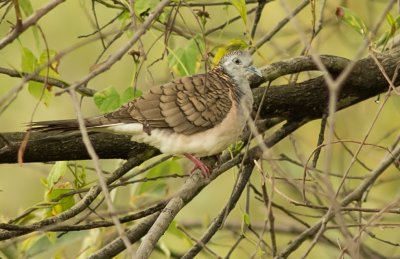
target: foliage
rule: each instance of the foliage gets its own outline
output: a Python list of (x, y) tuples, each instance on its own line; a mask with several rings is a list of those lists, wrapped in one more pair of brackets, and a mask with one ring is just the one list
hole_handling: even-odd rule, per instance
[[(369, 37), (368, 33), (369, 31), (363, 20), (357, 15), (349, 9), (344, 7), (338, 7), (336, 13), (337, 17), (340, 19), (354, 30), (364, 37)], [(386, 20), (390, 28), (383, 33), (379, 38), (372, 43), (376, 49), (383, 50), (385, 49), (389, 41), (395, 37), (397, 31), (400, 27), (400, 15), (395, 18), (389, 13), (386, 13)]]
[[(22, 48), (21, 67), (22, 71), (30, 73), (36, 72), (36, 70), (40, 71), (38, 75), (46, 76), (50, 76), (54, 78), (58, 78), (59, 76), (57, 70), (58, 65), (58, 61), (54, 59), (56, 55), (56, 52), (51, 50), (43, 51), (38, 59), (30, 50), (26, 48)], [(28, 89), (32, 96), (41, 101), (46, 105), (49, 105), (53, 99), (54, 95), (51, 90), (51, 86), (40, 83), (34, 82), (29, 82)], [(47, 63), (53, 59), (50, 66), (47, 66)]]
[(110, 112), (118, 108), (124, 104), (142, 95), (142, 93), (140, 90), (131, 88), (131, 87), (126, 88), (122, 94), (121, 96), (114, 87), (109, 87), (97, 92), (94, 96), (93, 99), (96, 105), (101, 112), (104, 113)]
[(242, 19), (245, 25), (246, 23), (247, 25), (247, 8), (245, 0), (231, 0), (232, 5), (236, 8)]
[(201, 62), (202, 53), (204, 50), (204, 45), (200, 35), (197, 35), (191, 39), (186, 43), (184, 47), (179, 47), (174, 50), (170, 49), (168, 57), (169, 66), (180, 76), (189, 75), (195, 74), (198, 70), (200, 66)]
[[(235, 142), (219, 156), (204, 159), (214, 170), (209, 180), (197, 174), (189, 176), (191, 167), (186, 158), (158, 156), (154, 149), (132, 144), (129, 152), (121, 154), (124, 142), (113, 141), (106, 151), (100, 149), (108, 139), (95, 138), (101, 134), (88, 134), (100, 161), (95, 157), (87, 161), (59, 161), (49, 164), (0, 165), (0, 239), (5, 241), (0, 246), (0, 258), (87, 258), (98, 252), (110, 251), (120, 236), (115, 220), (120, 220), (123, 229), (135, 234), (132, 249), (136, 253), (149, 238), (154, 238), (151, 258), (180, 257), (199, 248), (201, 252), (187, 257), (218, 258), (314, 258), (323, 257), (373, 258), (399, 257), (398, 214), (398, 185), (399, 161), (394, 155), (399, 145), (399, 89), (387, 82), (394, 78), (386, 52), (398, 46), (400, 15), (392, 1), (249, 1), (241, 0), (219, 1), (171, 1), (150, 21), (164, 0), (108, 1), (34, 1), (30, 0), (0, 1), (0, 132), (20, 131), (15, 135), (0, 134), (0, 160), (8, 155), (8, 150), (17, 148), (17, 156), (25, 157), (42, 152), (42, 158), (51, 160), (65, 146), (78, 147), (76, 157), (87, 158), (86, 137), (76, 133), (26, 133), (21, 124), (31, 121), (66, 119), (73, 118), (72, 111), (79, 110), (83, 116), (110, 112), (139, 97), (150, 88), (175, 78), (204, 72), (215, 66), (228, 51), (251, 49), (256, 67), (266, 66), (264, 78), (252, 78), (257, 101), (262, 107), (253, 107), (259, 121), (251, 121), (242, 141)], [(357, 73), (355, 78), (337, 84), (350, 61), (367, 57), (360, 70), (356, 61), (346, 79)], [(375, 79), (379, 82), (361, 94), (353, 88), (349, 95), (345, 88), (369, 83)], [(111, 152), (129, 160), (102, 160), (102, 154)], [(80, 94), (77, 102), (66, 89), (71, 86)], [(56, 145), (42, 151), (39, 146), (55, 139)], [(128, 253), (123, 249), (108, 257), (123, 258)], [(108, 184), (109, 196), (101, 187), (98, 176)], [(303, 107), (312, 105), (309, 114), (303, 114)], [(322, 103), (330, 97), (338, 103)], [(281, 92), (292, 92), (293, 96), (281, 96)], [(326, 83), (326, 92), (316, 91)], [(307, 85), (310, 90), (296, 94)], [(313, 58), (296, 58), (308, 54)]]

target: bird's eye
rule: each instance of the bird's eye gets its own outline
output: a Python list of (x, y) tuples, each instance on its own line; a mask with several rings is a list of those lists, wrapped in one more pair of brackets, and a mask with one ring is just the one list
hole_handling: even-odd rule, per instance
[(241, 60), (237, 58), (236, 58), (232, 61), (237, 65), (238, 65), (242, 64)]

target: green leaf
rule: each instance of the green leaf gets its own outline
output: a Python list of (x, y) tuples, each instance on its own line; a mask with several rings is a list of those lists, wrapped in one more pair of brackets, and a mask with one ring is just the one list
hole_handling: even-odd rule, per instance
[[(61, 213), (69, 209), (73, 206), (74, 206), (75, 202), (73, 195), (71, 195), (62, 198), (48, 210), (47, 216), (50, 217)], [(70, 185), (69, 183), (65, 183), (59, 188), (55, 188), (51, 190), (46, 193), (46, 200), (51, 201), (58, 198), (59, 196), (70, 192), (71, 190)]]
[(29, 82), (28, 86), (28, 90), (32, 96), (44, 103), (47, 106), (49, 106), (51, 102), (52, 102), (54, 98), (54, 94), (51, 92), (45, 87), (44, 88), (44, 84), (36, 82)]
[[(27, 17), (33, 14), (34, 11), (30, 0), (19, 0), (18, 2), (21, 9), (25, 16)], [(39, 37), (39, 33), (38, 29), (36, 25), (35, 25), (31, 27), (35, 40), (36, 45), (39, 47), (40, 38)]]
[(267, 254), (266, 253), (262, 248), (263, 247), (257, 246), (258, 247), (257, 250), (257, 256), (254, 257), (259, 258), (266, 258), (263, 256)]
[(240, 153), (244, 146), (244, 142), (242, 141), (237, 141), (236, 143), (232, 144), (228, 147), (228, 151), (229, 151), (232, 158), (236, 156), (236, 155)]
[[(135, 3), (134, 9), (137, 16), (143, 18), (149, 15), (154, 8), (160, 3), (160, 0), (136, 0)], [(162, 22), (165, 22), (166, 16), (167, 18), (166, 10), (164, 9), (163, 13), (161, 13), (158, 19)]]
[[(32, 249), (35, 251), (37, 249), (39, 241), (45, 239), (45, 242), (47, 242), (47, 244), (50, 244), (49, 240), (43, 235), (39, 236), (40, 235), (34, 235), (36, 236), (31, 236), (24, 240), (20, 246), (20, 252), (24, 254)], [(40, 243), (39, 249), (43, 248), (42, 247), (42, 245)], [(46, 249), (47, 248), (50, 246), (46, 245)]]
[(166, 183), (162, 182), (156, 182), (150, 181), (152, 182), (146, 182), (142, 183), (138, 189), (137, 194), (140, 195), (144, 195), (148, 197), (152, 197), (150, 196), (157, 197), (162, 197), (166, 195), (168, 190), (168, 186)]
[(386, 15), (386, 19), (390, 26), (396, 25), (395, 24), (395, 20), (393, 16), (389, 13)]
[(193, 241), (189, 238), (180, 230), (178, 228), (177, 222), (174, 220), (173, 220), (168, 227), (168, 228), (166, 232), (173, 235), (178, 238), (182, 241), (186, 241), (189, 246), (191, 246), (193, 245)]
[(336, 16), (346, 24), (363, 36), (366, 36), (367, 32), (367, 28), (365, 24), (361, 18), (359, 17), (349, 9), (344, 7), (338, 7), (336, 11)]
[(134, 90), (132, 87), (128, 87), (128, 88), (124, 90), (123, 94), (120, 96), (116, 89), (113, 87), (109, 87), (101, 91), (97, 92), (94, 96), (94, 101), (99, 110), (104, 113), (113, 111), (115, 110), (125, 103), (126, 103), (142, 95), (142, 91), (138, 90), (139, 89)]
[(244, 23), (245, 24), (247, 24), (247, 9), (245, 0), (231, 0), (232, 5), (236, 8)]
[(76, 240), (83, 240), (90, 233), (87, 231), (77, 231), (73, 232), (65, 233), (59, 236), (58, 232), (53, 232), (57, 238), (55, 244), (51, 243), (54, 241), (47, 233), (45, 234), (38, 233), (24, 240), (20, 246), (18, 243), (18, 247), (20, 248), (18, 257), (14, 258), (50, 258), (55, 259), (66, 258), (65, 254), (67, 247), (76, 247), (76, 249), (79, 249), (79, 245), (77, 245)]
[(19, 0), (18, 2), (25, 16), (29, 16), (29, 15), (33, 14), (33, 8), (31, 4), (30, 0)]
[(141, 90), (132, 88), (133, 87), (128, 87), (123, 93), (120, 98), (121, 105), (122, 104), (124, 104), (139, 97), (143, 94)]
[(48, 239), (52, 245), (56, 245), (55, 244), (57, 240), (57, 233), (53, 232), (46, 232), (45, 235)]
[(168, 228), (166, 232), (175, 236), (179, 238), (183, 238), (187, 235), (182, 234), (184, 233), (178, 229), (177, 226), (176, 220), (173, 220), (168, 227)]
[(30, 73), (34, 72), (37, 66), (37, 59), (33, 53), (28, 49), (26, 48), (22, 48), (21, 65), (22, 71)]
[(163, 252), (166, 257), (167, 258), (171, 258), (171, 252), (167, 244), (161, 240), (160, 242), (159, 240), (159, 247), (162, 252)]
[(136, 15), (140, 17), (147, 16), (150, 12), (151, 10), (155, 8), (160, 1), (161, 0), (137, 0), (136, 2), (135, 0), (135, 5), (134, 7)]
[[(161, 176), (174, 173), (178, 173), (182, 172), (182, 168), (180, 163), (174, 159), (170, 159), (156, 166), (149, 170), (146, 176), (150, 178)], [(156, 183), (153, 181), (149, 181), (151, 182), (143, 182), (137, 190), (137, 194), (149, 194), (157, 196), (163, 195), (166, 193), (167, 189), (168, 186), (164, 183)]]
[(99, 110), (103, 113), (110, 112), (120, 107), (121, 106), (120, 97), (119, 93), (118, 93), (114, 87), (109, 87), (107, 88), (97, 92), (94, 96), (94, 101)]
[(131, 16), (129, 11), (125, 11), (119, 16), (118, 20), (120, 21), (121, 25), (121, 31), (125, 31), (126, 36), (130, 38), (133, 34), (132, 30), (126, 30), (125, 28), (132, 20), (131, 21)]
[[(53, 59), (57, 56), (57, 52), (53, 50), (46, 50), (42, 52), (38, 60), (38, 66), (41, 67), (45, 67), (45, 68), (41, 70), (40, 74), (44, 76), (48, 75), (47, 74), (51, 77), (55, 78), (59, 78), (58, 68), (59, 64), (59, 60), (55, 59), (54, 61)], [(50, 66), (49, 69), (46, 67), (49, 61), (51, 61), (52, 60), (53, 60)]]
[[(127, 10), (123, 11), (122, 13), (118, 18), (118, 19), (121, 23), (122, 28), (124, 28), (131, 20), (130, 16), (130, 12)], [(135, 3), (136, 5), (136, 2)]]
[(177, 49), (173, 51), (171, 50), (169, 51), (168, 60), (169, 65), (178, 75), (182, 76), (187, 75), (191, 75), (196, 73), (200, 66), (201, 54), (204, 48), (204, 43), (201, 36), (197, 35), (188, 41), (186, 45)]
[(400, 16), (398, 16), (395, 20), (395, 24), (397, 29), (399, 29), (400, 27)]
[(251, 222), (249, 214), (245, 213), (243, 215), (243, 220), (246, 225), (246, 226), (250, 226)]
[(246, 230), (247, 230), (251, 223), (250, 217), (248, 213), (243, 212), (242, 217), (243, 219), (241, 223), (241, 233), (244, 234), (245, 234)]
[(66, 173), (68, 169), (67, 164), (68, 166), (68, 162), (66, 161), (59, 161), (55, 163), (50, 172), (47, 178), (47, 185), (48, 189), (52, 189)]
[[(46, 87), (44, 89), (44, 84), (42, 83), (35, 82), (31, 81), (28, 85), (28, 90), (32, 96), (41, 101), (47, 106), (51, 103), (54, 98), (54, 94)], [(35, 55), (28, 49), (26, 48), (22, 48), (21, 65), (22, 71), (29, 73), (33, 73), (37, 68), (39, 64), (39, 62)]]
[(388, 43), (390, 39), (394, 37), (396, 32), (400, 27), (400, 16), (399, 16), (395, 19), (390, 13), (386, 15), (387, 21), (389, 23), (390, 27), (390, 29), (384, 32), (375, 43), (376, 47), (378, 48), (385, 49), (387, 44)]
[(391, 32), (387, 31), (385, 32), (384, 32), (376, 42), (375, 44), (377, 48), (383, 47), (382, 48), (384, 49), (391, 37), (390, 33)]

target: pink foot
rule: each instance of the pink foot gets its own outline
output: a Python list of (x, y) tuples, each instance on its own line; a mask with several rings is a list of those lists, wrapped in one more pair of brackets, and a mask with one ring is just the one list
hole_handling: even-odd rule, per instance
[(205, 178), (207, 178), (211, 175), (211, 171), (209, 167), (204, 164), (203, 162), (193, 155), (189, 154), (184, 154), (187, 158), (191, 160), (194, 164), (195, 165), (191, 172), (191, 175), (196, 169), (200, 169), (202, 172)]

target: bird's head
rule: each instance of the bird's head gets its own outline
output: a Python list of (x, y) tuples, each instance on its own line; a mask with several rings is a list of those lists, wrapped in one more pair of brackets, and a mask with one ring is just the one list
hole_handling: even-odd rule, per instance
[(219, 65), (224, 71), (226, 73), (233, 78), (244, 78), (248, 73), (256, 74), (261, 77), (262, 77), (261, 71), (252, 65), (252, 58), (249, 52), (245, 51), (236, 50), (228, 53), (223, 57), (219, 63)]

